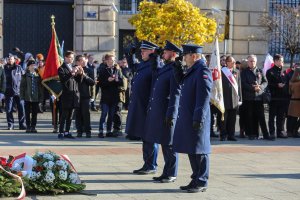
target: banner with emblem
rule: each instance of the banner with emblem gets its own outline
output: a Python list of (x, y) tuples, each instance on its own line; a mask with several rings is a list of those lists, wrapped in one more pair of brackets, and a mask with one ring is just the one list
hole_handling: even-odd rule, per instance
[(212, 73), (213, 83), (210, 101), (213, 105), (217, 107), (218, 109), (222, 114), (223, 117), (224, 111), (225, 113), (223, 94), (222, 81), (221, 70), (220, 59), (219, 48), (218, 39), (216, 36), (215, 42), (214, 49), (212, 53), (210, 62), (209, 67)]
[(42, 79), (43, 79), (42, 83), (47, 90), (53, 95), (57, 98), (61, 95), (62, 91), (62, 87), (58, 76), (58, 69), (61, 65), (63, 61), (62, 49), (61, 49), (55, 29), (55, 24), (54, 19), (56, 18), (52, 15), (51, 17), (52, 21), (51, 26), (52, 24), (52, 37), (46, 61), (44, 73)]

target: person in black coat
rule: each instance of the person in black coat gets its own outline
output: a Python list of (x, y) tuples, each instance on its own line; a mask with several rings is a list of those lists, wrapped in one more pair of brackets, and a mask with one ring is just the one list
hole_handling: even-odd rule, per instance
[(264, 107), (262, 97), (263, 92), (267, 86), (267, 81), (261, 69), (256, 66), (257, 61), (257, 57), (254, 55), (249, 55), (247, 59), (248, 59), (248, 68), (242, 71), (241, 75), (242, 89), (243, 104), (245, 109), (245, 132), (247, 136), (248, 136), (250, 140), (258, 139), (259, 135), (259, 124), (263, 134), (263, 138), (268, 140), (271, 139), (268, 132), (265, 119), (264, 111)]
[(274, 137), (275, 137), (275, 127), (274, 122), (276, 116), (276, 130), (277, 138), (287, 138), (287, 137), (284, 133), (284, 123), (286, 111), (286, 106), (288, 103), (288, 85), (286, 80), (285, 77), (282, 72), (282, 68), (284, 64), (284, 59), (282, 55), (278, 54), (276, 54), (273, 59), (274, 59), (274, 67), (273, 67), (267, 71), (266, 75), (268, 82), (268, 87), (270, 91), (271, 95), (271, 101), (269, 104), (269, 125), (270, 135)]
[(235, 59), (231, 56), (227, 56), (226, 59), (226, 64), (227, 65), (222, 68), (222, 79), (223, 95), (225, 111), (224, 116), (224, 121), (221, 121), (220, 126), (221, 137), (220, 138), (221, 141), (225, 141), (226, 139), (230, 141), (236, 141), (235, 134), (235, 127), (237, 111), (239, 104), (240, 101), (241, 103), (241, 87), (240, 76), (237, 70), (234, 69), (235, 61)]
[(79, 93), (78, 84), (81, 80), (83, 72), (82, 68), (75, 66), (73, 68), (72, 64), (74, 60), (74, 52), (70, 51), (67, 51), (64, 56), (64, 62), (58, 70), (59, 79), (60, 79), (62, 86), (62, 93), (60, 97), (61, 104), (62, 108), (62, 114), (59, 129), (58, 139), (69, 138), (74, 139), (74, 138), (70, 132), (70, 128), (72, 116), (74, 109), (79, 107), (79, 97), (80, 99)]
[(104, 126), (105, 120), (108, 114), (107, 123), (107, 130), (106, 137), (118, 137), (117, 133), (113, 133), (112, 130), (112, 124), (115, 111), (117, 107), (117, 105), (119, 101), (119, 87), (123, 85), (123, 77), (121, 71), (117, 69), (114, 65), (115, 60), (115, 56), (111, 54), (107, 54), (106, 53), (105, 58), (107, 64), (106, 68), (101, 70), (99, 74), (98, 81), (99, 84), (101, 89), (101, 102), (100, 100), (101, 108), (101, 114), (99, 126), (99, 132), (98, 136), (99, 138), (103, 138), (104, 136), (103, 132), (104, 130)]
[(77, 137), (82, 137), (82, 133), (85, 132), (87, 138), (91, 138), (91, 125), (89, 105), (91, 96), (90, 93), (90, 87), (94, 85), (95, 81), (93, 80), (92, 75), (90, 68), (87, 67), (87, 60), (84, 56), (80, 55), (77, 55), (75, 59), (76, 65), (77, 65), (83, 69), (83, 74), (82, 74), (80, 82), (78, 83), (78, 87), (80, 95), (79, 107), (77, 108), (76, 109), (76, 121), (77, 133)]

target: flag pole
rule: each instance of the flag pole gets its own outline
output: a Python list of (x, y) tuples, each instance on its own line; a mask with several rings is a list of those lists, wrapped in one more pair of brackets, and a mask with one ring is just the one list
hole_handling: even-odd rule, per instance
[[(55, 98), (53, 101), (53, 110), (52, 114), (53, 112), (52, 116), (53, 122), (53, 126), (54, 130), (57, 130), (57, 124), (59, 124), (55, 122), (57, 122), (56, 115), (57, 100)], [(52, 32), (55, 26), (55, 16), (53, 15), (51, 15), (51, 20)]]

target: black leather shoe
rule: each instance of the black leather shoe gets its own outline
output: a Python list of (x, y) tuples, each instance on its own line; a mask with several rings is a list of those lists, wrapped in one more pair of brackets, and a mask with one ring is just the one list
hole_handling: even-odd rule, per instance
[(58, 139), (64, 139), (64, 134), (63, 133), (59, 133), (58, 135)]
[(176, 178), (177, 177), (168, 177), (164, 178), (159, 182), (164, 183), (170, 183), (175, 182)]
[(13, 130), (14, 129), (13, 126), (10, 126), (6, 129), (9, 130)]
[(263, 137), (264, 140), (274, 141), (275, 139), (275, 137), (273, 136), (266, 136), (268, 135), (264, 136)]
[(151, 178), (155, 181), (160, 181), (165, 178), (168, 178), (166, 176), (162, 175), (158, 177), (155, 177)]
[(31, 133), (31, 131), (28, 127), (25, 132), (27, 133)]
[(118, 137), (111, 132), (108, 132), (107, 134), (106, 132), (106, 137)]
[(78, 138), (81, 138), (82, 136), (82, 132), (78, 132), (77, 135)]
[(137, 173), (138, 175), (142, 175), (155, 174), (157, 170), (142, 170)]
[(136, 174), (143, 170), (145, 170), (143, 167), (142, 168), (135, 170), (133, 170), (133, 173)]
[(32, 132), (30, 133), (37, 133), (37, 131), (33, 126), (30, 131)]
[(192, 180), (188, 185), (184, 186), (180, 186), (180, 189), (183, 190), (187, 190), (193, 187), (195, 187), (195, 182)]
[(20, 125), (19, 128), (19, 130), (26, 130), (26, 126), (22, 125)]
[(226, 138), (225, 137), (221, 137), (220, 140), (221, 141), (226, 141)]
[(228, 137), (227, 140), (230, 141), (236, 141), (238, 140), (234, 137)]
[(54, 128), (52, 132), (53, 133), (58, 133), (58, 129), (56, 128)]
[(86, 138), (91, 138), (91, 133), (89, 132), (86, 133)]
[(75, 137), (73, 137), (70, 133), (65, 135), (64, 134), (64, 138), (73, 139), (75, 139)]
[(251, 140), (256, 140), (259, 139), (255, 136), (249, 136), (248, 139)]
[(283, 139), (289, 138), (287, 136), (281, 133), (279, 134), (277, 134), (277, 138), (285, 138)]
[(187, 189), (188, 194), (189, 193), (193, 193), (204, 192), (207, 190), (207, 187), (201, 186), (197, 186)]
[(293, 134), (292, 138), (293, 137), (294, 138), (300, 138), (300, 134), (299, 133)]
[(98, 134), (98, 138), (104, 138), (104, 136), (103, 132), (101, 132)]

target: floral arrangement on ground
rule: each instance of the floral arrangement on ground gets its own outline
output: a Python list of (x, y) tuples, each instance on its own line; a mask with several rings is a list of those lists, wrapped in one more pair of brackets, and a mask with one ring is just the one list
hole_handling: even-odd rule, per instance
[(0, 197), (5, 197), (14, 196), (18, 194), (20, 199), (24, 198), (26, 196), (26, 192), (32, 193), (55, 194), (53, 195), (74, 192), (79, 192), (85, 188), (85, 184), (82, 183), (75, 169), (68, 156), (64, 155), (60, 156), (53, 152), (49, 151), (44, 153), (40, 152), (36, 152), (33, 156), (29, 156), (25, 153), (15, 157), (11, 156), (7, 159), (0, 156)]

